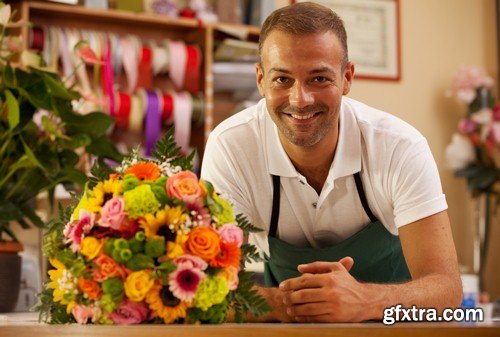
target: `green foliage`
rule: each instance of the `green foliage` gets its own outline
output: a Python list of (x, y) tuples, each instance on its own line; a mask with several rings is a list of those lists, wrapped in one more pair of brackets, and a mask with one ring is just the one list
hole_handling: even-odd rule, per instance
[(240, 214), (239, 213), (236, 217), (236, 222), (237, 220), (238, 225), (243, 231), (246, 234), (251, 233), (255, 233), (262, 232), (263, 230), (259, 228), (252, 225), (246, 218), (246, 217)]
[(66, 313), (66, 306), (60, 304), (53, 301), (53, 289), (49, 288), (45, 283), (43, 289), (39, 296), (39, 301), (37, 305), (32, 309), (39, 312), (39, 322), (45, 322), (51, 324), (59, 324), (76, 323), (76, 321), (71, 314)]
[(235, 321), (239, 323), (243, 322), (244, 318), (247, 313), (250, 313), (254, 316), (260, 316), (270, 311), (271, 308), (262, 296), (260, 296), (254, 286), (254, 282), (250, 279), (253, 273), (244, 271), (239, 271), (239, 285), (235, 292), (230, 293), (228, 297), (229, 303), (234, 309)]
[[(43, 228), (43, 222), (33, 210), (35, 197), (41, 192), (47, 191), (52, 205), (56, 185), (63, 184), (71, 189), (78, 185), (82, 186), (86, 180), (85, 174), (75, 167), (82, 154), (77, 148), (84, 148), (87, 153), (99, 157), (101, 161), (105, 158), (119, 161), (122, 157), (105, 134), (114, 121), (111, 117), (101, 112), (94, 112), (84, 115), (76, 113), (72, 106), (72, 101), (81, 99), (80, 94), (66, 87), (58, 75), (33, 64), (20, 67), (12, 67), (8, 61), (15, 56), (7, 50), (6, 35), (0, 34), (0, 41), (0, 122), (0, 241), (9, 238), (18, 241), (8, 223), (17, 222), (24, 228), (28, 228), (32, 225)], [(33, 117), (39, 110), (47, 110), (38, 126)], [(48, 248), (50, 252), (56, 242), (51, 242)]]
[(180, 166), (184, 170), (192, 170), (192, 163), (195, 153), (194, 149), (186, 158), (181, 153), (181, 148), (175, 143), (174, 132), (174, 127), (172, 127), (167, 130), (166, 134), (156, 143), (155, 149), (152, 153), (153, 156), (157, 161), (162, 162), (169, 161), (170, 165), (174, 166)]

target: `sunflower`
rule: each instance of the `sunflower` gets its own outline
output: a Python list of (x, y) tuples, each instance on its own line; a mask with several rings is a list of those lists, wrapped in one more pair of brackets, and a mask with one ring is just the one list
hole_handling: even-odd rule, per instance
[(147, 239), (157, 235), (158, 229), (162, 226), (172, 226), (170, 231), (174, 232), (178, 229), (180, 224), (184, 223), (188, 216), (187, 214), (183, 214), (183, 210), (181, 206), (173, 207), (167, 205), (161, 210), (157, 211), (155, 215), (151, 214), (146, 214), (144, 218), (139, 221), (140, 227), (144, 229)]
[(103, 204), (108, 200), (114, 197), (120, 196), (123, 189), (121, 181), (116, 179), (113, 176), (112, 178), (99, 183), (94, 187), (89, 196), (87, 200), (87, 210), (95, 213), (99, 212)]
[(146, 297), (146, 301), (148, 304), (150, 309), (159, 317), (163, 319), (166, 324), (169, 324), (174, 322), (180, 318), (186, 318), (186, 311), (189, 305), (189, 303), (180, 300), (173, 295), (168, 288), (168, 286), (162, 286), (161, 284), (157, 283), (150, 291)]
[(48, 283), (48, 287), (54, 289), (53, 294), (53, 298), (55, 302), (59, 302), (65, 305), (71, 304), (72, 301), (70, 301), (75, 295), (75, 291), (78, 292), (76, 285), (76, 279), (74, 278), (69, 270), (67, 270), (63, 263), (62, 263), (56, 259), (50, 259), (50, 264), (56, 269), (48, 271), (49, 276), (51, 281)]
[(161, 172), (159, 167), (155, 164), (151, 162), (140, 162), (135, 164), (126, 170), (124, 174), (132, 174), (136, 176), (140, 180), (145, 180), (154, 181), (159, 178)]

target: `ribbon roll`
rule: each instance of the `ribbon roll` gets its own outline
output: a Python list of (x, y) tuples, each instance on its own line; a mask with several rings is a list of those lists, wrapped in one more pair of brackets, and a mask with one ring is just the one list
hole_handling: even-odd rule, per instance
[(185, 75), (184, 88), (193, 94), (198, 92), (199, 88), (201, 64), (201, 51), (198, 46), (194, 45), (189, 45), (185, 48), (187, 48), (187, 60), (186, 64)]
[(128, 128), (129, 124), (130, 117), (131, 111), (131, 96), (123, 92), (119, 92), (117, 96), (117, 109), (115, 114), (116, 122), (117, 127)]
[(151, 50), (147, 45), (143, 45), (141, 49), (140, 58), (139, 60), (138, 79), (137, 85), (144, 88), (151, 88), (152, 84), (152, 54)]
[(146, 155), (151, 155), (156, 143), (160, 137), (161, 129), (161, 114), (159, 110), (159, 105), (158, 96), (156, 92), (152, 90), (146, 91), (147, 103), (145, 121), (146, 150)]
[(155, 42), (151, 42), (150, 49), (151, 47), (152, 59), (152, 71), (154, 76), (161, 74), (168, 66), (168, 62), (169, 58), (168, 55), (168, 51), (164, 45), (159, 45)]
[(28, 36), (29, 41), (30, 49), (33, 49), (39, 52), (43, 51), (44, 47), (45, 39), (45, 34), (42, 28), (38, 27), (33, 27), (29, 32), (29, 38)]
[(141, 133), (142, 131), (144, 115), (144, 110), (143, 95), (137, 94), (131, 96), (131, 102), (129, 122), (129, 131), (136, 133)]
[(172, 95), (166, 93), (162, 95), (163, 104), (162, 117), (163, 122), (168, 125), (168, 124), (172, 124), (173, 108), (173, 100)]
[(128, 91), (133, 92), (137, 86), (138, 74), (138, 54), (135, 43), (133, 42), (131, 37), (125, 37), (120, 40), (121, 47), (122, 53), (122, 62), (125, 73), (127, 78), (128, 86)]
[(174, 84), (178, 89), (182, 89), (184, 82), (186, 65), (187, 55), (186, 47), (184, 43), (180, 41), (169, 41), (169, 50), (170, 58), (169, 69), (169, 73), (170, 77)]
[(189, 151), (189, 145), (191, 132), (192, 104), (192, 99), (190, 93), (183, 91), (185, 92), (178, 92), (173, 95), (174, 99), (174, 122), (175, 128), (174, 137), (176, 142), (181, 148), (184, 154), (187, 154)]

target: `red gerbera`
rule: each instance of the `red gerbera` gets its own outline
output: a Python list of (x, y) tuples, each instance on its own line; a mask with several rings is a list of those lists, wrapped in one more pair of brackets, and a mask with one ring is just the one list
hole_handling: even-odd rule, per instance
[(211, 266), (218, 267), (225, 267), (232, 266), (239, 269), (239, 265), (241, 256), (241, 251), (235, 242), (227, 243), (220, 241), (220, 250), (218, 254), (210, 263)]

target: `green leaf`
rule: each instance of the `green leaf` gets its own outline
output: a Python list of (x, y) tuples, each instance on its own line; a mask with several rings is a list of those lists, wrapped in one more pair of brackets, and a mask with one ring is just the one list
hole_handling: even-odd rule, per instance
[(25, 153), (30, 162), (35, 166), (39, 167), (40, 168), (45, 172), (46, 172), (45, 168), (38, 160), (35, 155), (32, 151), (26, 144), (22, 138), (20, 138), (21, 142), (22, 142)]
[(7, 86), (12, 87), (10, 86), (15, 86), (15, 82), (14, 71), (10, 63), (7, 63), (4, 68), (4, 74), (3, 72), (4, 77), (4, 81)]
[(44, 82), (48, 89), (48, 93), (53, 96), (68, 100), (75, 100), (81, 97), (77, 92), (68, 90), (61, 81), (56, 78), (56, 75), (38, 70), (34, 69), (31, 71), (40, 73), (42, 77)]
[(91, 144), (86, 147), (87, 152), (94, 154), (98, 156), (108, 158), (114, 160), (118, 162), (122, 160), (122, 156), (115, 147), (109, 140), (106, 136), (103, 136), (94, 140)]
[(180, 166), (184, 170), (192, 170), (192, 161), (196, 152), (193, 150), (187, 158), (181, 154), (181, 148), (176, 144), (174, 134), (174, 127), (170, 127), (167, 131), (165, 135), (156, 143), (155, 149), (152, 153), (153, 157), (157, 160), (161, 162), (168, 160), (170, 160), (170, 164), (173, 166)]
[(91, 144), (93, 142), (92, 141), (91, 137), (84, 133), (77, 133), (79, 134), (75, 134), (70, 137), (70, 140), (66, 140), (61, 142), (64, 147), (70, 149), (75, 149), (81, 147), (85, 147)]
[(477, 190), (485, 191), (491, 188), (491, 187), (495, 182), (497, 178), (497, 171), (493, 168), (482, 168), (478, 174), (472, 177), (469, 177), (468, 183), (468, 187), (470, 191), (479, 191)]
[(5, 90), (6, 102), (7, 103), (8, 115), (9, 129), (12, 130), (19, 124), (20, 115), (19, 108), (19, 104), (17, 100), (14, 96), (11, 91), (7, 90)]
[(86, 115), (70, 114), (64, 111), (61, 116), (62, 120), (66, 123), (66, 127), (68, 134), (81, 133), (86, 133), (91, 137), (95, 139), (102, 137), (109, 128), (114, 122), (113, 118), (103, 113), (97, 112), (93, 112)]
[(3, 221), (1, 222), (6, 221), (6, 222), (15, 220), (22, 219), (24, 215), (18, 207), (18, 206), (11, 202), (7, 201), (6, 203), (0, 204), (0, 219)]
[(23, 212), (24, 216), (26, 216), (33, 224), (34, 225), (39, 228), (44, 228), (45, 226), (44, 222), (41, 219), (36, 213), (30, 204), (26, 203), (24, 204), (19, 206), (20, 211)]

